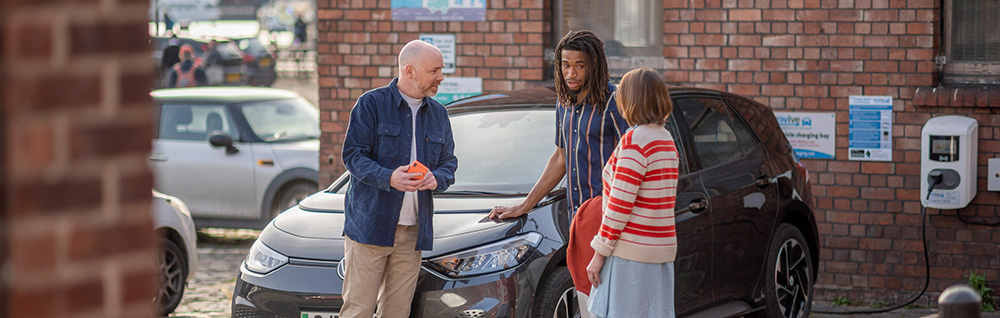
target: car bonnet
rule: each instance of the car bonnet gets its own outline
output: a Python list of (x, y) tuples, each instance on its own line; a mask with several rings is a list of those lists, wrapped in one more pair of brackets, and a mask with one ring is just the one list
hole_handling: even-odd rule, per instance
[[(431, 257), (463, 248), (503, 238), (520, 227), (521, 222), (511, 220), (497, 221), (486, 217), (493, 206), (502, 205), (508, 206), (522, 202), (523, 197), (503, 198), (464, 197), (439, 197), (434, 199), (435, 210), (434, 215), (435, 242), (433, 250), (424, 252), (424, 257)], [(344, 203), (345, 198), (343, 194), (319, 192), (300, 202), (299, 206), (288, 210), (276, 217), (269, 227), (273, 227), (286, 235), (271, 236), (276, 239), (280, 236), (294, 241), (319, 243), (316, 241), (326, 241), (343, 249)], [(296, 244), (284, 244), (277, 242), (264, 242), (289, 256), (308, 257), (292, 250), (300, 250), (291, 246)], [(288, 246), (290, 250), (283, 249), (277, 246)], [(311, 254), (305, 250), (301, 253)]]

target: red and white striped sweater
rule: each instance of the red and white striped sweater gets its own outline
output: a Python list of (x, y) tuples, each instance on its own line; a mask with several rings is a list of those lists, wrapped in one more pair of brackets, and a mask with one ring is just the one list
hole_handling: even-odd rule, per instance
[(672, 261), (676, 258), (677, 245), (674, 210), (678, 172), (678, 155), (671, 134), (660, 125), (650, 124), (636, 127), (625, 133), (602, 172), (604, 203), (602, 224), (600, 230), (591, 243), (596, 252), (606, 256), (615, 256), (633, 261), (649, 263), (663, 263)]

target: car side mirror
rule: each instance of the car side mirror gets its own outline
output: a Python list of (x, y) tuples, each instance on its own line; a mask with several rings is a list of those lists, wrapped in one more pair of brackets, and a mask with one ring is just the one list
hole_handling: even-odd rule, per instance
[(233, 146), (233, 138), (228, 134), (224, 133), (220, 131), (215, 131), (209, 138), (209, 143), (214, 147), (225, 147), (227, 154), (233, 154), (239, 152), (239, 150)]

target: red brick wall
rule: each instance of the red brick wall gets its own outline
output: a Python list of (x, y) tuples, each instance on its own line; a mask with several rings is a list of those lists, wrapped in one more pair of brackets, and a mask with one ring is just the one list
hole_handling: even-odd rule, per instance
[[(995, 286), (1000, 273), (1000, 231), (995, 227), (964, 224), (955, 214), (996, 222), (1000, 216), (1000, 193), (986, 191), (986, 159), (1000, 156), (1000, 90), (928, 91), (938, 83), (934, 58), (938, 52), (939, 0), (664, 0), (663, 72), (670, 82), (720, 89), (753, 97), (777, 110), (831, 112), (837, 113), (837, 160), (804, 160), (811, 174), (822, 240), (817, 288), (817, 298), (829, 300), (841, 296), (873, 302), (884, 300), (904, 301), (922, 289), (924, 268), (920, 235), (919, 172), (920, 130), (929, 117), (947, 114), (969, 114), (980, 123), (978, 195), (970, 206), (959, 211), (929, 209), (928, 235), (932, 281), (925, 302), (951, 284), (966, 280), (971, 270), (985, 274)], [(339, 156), (350, 108), (363, 91), (386, 84), (396, 74), (395, 55), (404, 43), (423, 33), (455, 33), (458, 44), (457, 76), (484, 77), (484, 93), (546, 83), (551, 71), (544, 61), (546, 48), (552, 46), (552, 1), (489, 1), (486, 22), (392, 22), (389, 0), (371, 1), (319, 1), (320, 100), (323, 124), (321, 183), (327, 183), (344, 170)], [(894, 97), (893, 162), (847, 161), (848, 99), (849, 95), (886, 95)]]
[(403, 45), (423, 34), (454, 34), (456, 38), (456, 72), (444, 76), (483, 77), (483, 92), (492, 92), (541, 85), (544, 72), (552, 72), (544, 67), (543, 47), (550, 39), (551, 21), (550, 2), (541, 0), (489, 0), (487, 6), (487, 21), (475, 22), (424, 22), (391, 20), (391, 4), (389, 0), (367, 1), (318, 1), (318, 66), (322, 137), (321, 152), (320, 184), (329, 184), (345, 170), (340, 155), (351, 109), (359, 96), (367, 90), (386, 85), (397, 75), (397, 55)]
[[(932, 280), (928, 292), (933, 296), (956, 282), (965, 281), (971, 272), (985, 273), (994, 286), (1000, 273), (1000, 231), (995, 227), (963, 224), (955, 214), (996, 222), (1000, 216), (1000, 192), (986, 192), (986, 158), (1000, 157), (1000, 103), (978, 108), (974, 97), (972, 103), (914, 103), (915, 90), (937, 85), (934, 58), (938, 52), (939, 0), (665, 0), (664, 54), (667, 64), (666, 77), (672, 82), (719, 89), (753, 97), (777, 110), (835, 112), (837, 117), (836, 160), (803, 160), (810, 171), (822, 240), (817, 288), (817, 299), (831, 299), (841, 296), (869, 301), (906, 301), (923, 287), (924, 271), (920, 231), (919, 177), (921, 128), (931, 116), (951, 114), (968, 115), (979, 120), (979, 192), (971, 206), (957, 211), (929, 209), (928, 237)], [(847, 156), (848, 104), (849, 95), (886, 95), (894, 97), (893, 162), (848, 161)]]
[(2, 198), (1, 218), (5, 273), (0, 284), (5, 291), (0, 317), (153, 317), (153, 298), (156, 279), (155, 252), (150, 211), (152, 178), (146, 164), (151, 138), (149, 86), (151, 75), (146, 18), (149, 1), (1, 1), (0, 8), (0, 124), (4, 141), (0, 143)]

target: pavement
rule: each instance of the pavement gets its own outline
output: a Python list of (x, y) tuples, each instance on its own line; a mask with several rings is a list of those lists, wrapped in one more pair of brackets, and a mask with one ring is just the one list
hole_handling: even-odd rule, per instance
[[(260, 231), (243, 229), (238, 230), (224, 229), (201, 229), (198, 234), (198, 247), (199, 261), (198, 270), (188, 282), (181, 304), (169, 317), (188, 318), (210, 318), (231, 316), (230, 306), (237, 273), (241, 264), (254, 240), (259, 236)], [(832, 306), (829, 302), (817, 301), (813, 306), (813, 312), (809, 318), (939, 318), (938, 309), (921, 307), (900, 309), (884, 313), (870, 314), (820, 314), (815, 311), (834, 312), (865, 311), (874, 309), (869, 307), (854, 307)], [(1000, 318), (1000, 312), (982, 313), (982, 318)], [(959, 317), (942, 317), (946, 318), (961, 318)]]
[(231, 317), (231, 301), (237, 274), (242, 261), (246, 256), (253, 242), (259, 235), (260, 231), (244, 229), (235, 230), (227, 229), (203, 229), (198, 232), (197, 250), (199, 263), (196, 274), (188, 281), (181, 303), (169, 317), (194, 318), (204, 318)]

